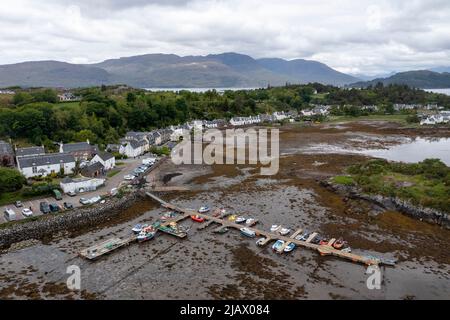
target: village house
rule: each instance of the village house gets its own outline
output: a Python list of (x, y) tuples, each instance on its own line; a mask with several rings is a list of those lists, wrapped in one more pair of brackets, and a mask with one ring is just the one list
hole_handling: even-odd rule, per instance
[(97, 163), (101, 163), (103, 166), (105, 171), (108, 171), (114, 168), (116, 164), (115, 159), (115, 158), (112, 154), (105, 152), (100, 152), (94, 156), (94, 158), (89, 162), (92, 164)]
[(64, 153), (54, 153), (45, 155), (22, 157), (18, 158), (18, 168), (21, 173), (27, 178), (35, 177), (40, 176), (46, 176), (55, 173), (59, 173), (63, 170), (64, 174), (69, 174), (73, 173), (76, 166), (76, 161), (74, 156), (70, 154)]
[(129, 141), (134, 140), (139, 141), (143, 140), (147, 140), (148, 132), (127, 132), (125, 136), (125, 139)]
[(89, 177), (93, 178), (95, 177), (104, 176), (106, 172), (105, 168), (102, 163), (98, 162), (94, 162), (96, 163), (89, 163), (81, 169), (81, 175), (85, 177)]
[(76, 101), (80, 100), (80, 98), (75, 96), (73, 93), (69, 92), (64, 92), (66, 93), (59, 94), (58, 97), (59, 101), (62, 102), (67, 102)]
[(0, 166), (3, 166), (10, 167), (14, 166), (14, 154), (12, 146), (8, 143), (0, 140)]
[(66, 193), (73, 192), (77, 193), (82, 192), (94, 191), (101, 186), (105, 185), (105, 179), (101, 179), (79, 178), (74, 179), (67, 177), (60, 182), (60, 186), (63, 192)]
[(121, 144), (108, 144), (105, 150), (107, 152), (116, 152), (118, 153), (120, 149)]
[(235, 117), (231, 119), (230, 119), (229, 123), (233, 126), (240, 126), (254, 124), (259, 123), (261, 122), (261, 118), (260, 115), (256, 115), (258, 116), (240, 117)]
[(171, 133), (172, 135), (172, 130), (171, 130), (167, 128), (157, 131), (160, 133), (161, 137), (161, 144), (164, 144), (170, 141)]
[(450, 111), (440, 111), (442, 112), (436, 114), (430, 115), (423, 117), (421, 121), (420, 120), (420, 125), (433, 125), (438, 124), (449, 123), (450, 121)]
[(130, 158), (134, 158), (139, 156), (143, 154), (147, 151), (148, 151), (148, 143), (144, 140), (139, 141), (133, 140), (132, 140), (121, 146), (119, 152), (120, 154), (125, 155)]
[(176, 127), (172, 126), (171, 128), (172, 132), (170, 136), (170, 140), (175, 142), (181, 140), (179, 139), (185, 135), (183, 134), (187, 134), (188, 132), (188, 130), (187, 129), (183, 129), (183, 127), (181, 126)]
[(85, 141), (87, 142), (82, 142), (65, 144), (61, 143), (60, 146), (60, 153), (63, 153), (70, 154), (75, 157), (76, 161), (87, 161), (93, 158), (94, 155), (98, 153), (98, 147), (90, 144), (89, 140)]

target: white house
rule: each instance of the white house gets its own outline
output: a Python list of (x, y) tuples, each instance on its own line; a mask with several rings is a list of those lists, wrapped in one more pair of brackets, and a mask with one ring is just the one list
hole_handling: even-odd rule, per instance
[(69, 154), (61, 153), (54, 153), (52, 154), (42, 155), (36, 156), (22, 157), (18, 158), (18, 170), (27, 178), (35, 177), (40, 176), (45, 176), (49, 175), (53, 173), (60, 173), (62, 169), (65, 174), (72, 174), (75, 168), (76, 162), (74, 156)]
[(78, 179), (65, 178), (60, 182), (60, 186), (64, 193), (75, 192), (77, 193), (80, 192), (94, 191), (99, 187), (105, 184), (105, 179), (101, 179), (93, 178), (95, 179), (85, 178), (76, 178)]
[(115, 158), (113, 155), (107, 152), (101, 152), (94, 156), (94, 158), (89, 162), (92, 164), (97, 163), (101, 163), (106, 171), (113, 169), (115, 166), (116, 165)]
[(121, 146), (119, 152), (120, 154), (125, 155), (130, 158), (138, 157), (139, 156), (145, 153), (148, 149), (148, 145), (146, 141), (144, 140), (138, 141), (132, 140)]
[(185, 133), (186, 134), (188, 133), (186, 130), (181, 127), (171, 127), (172, 131), (170, 138), (170, 140), (175, 142), (179, 141), (180, 137), (183, 137)]
[(283, 112), (275, 112), (274, 111), (273, 116), (276, 122), (277, 121), (281, 121), (289, 117)]

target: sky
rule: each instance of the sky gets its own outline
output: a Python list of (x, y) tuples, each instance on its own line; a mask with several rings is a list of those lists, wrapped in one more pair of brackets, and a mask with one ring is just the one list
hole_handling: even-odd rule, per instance
[(391, 72), (422, 69), (440, 66), (450, 66), (450, 0), (380, 0), (376, 1), (360, 0), (282, 0), (272, 1), (250, 0), (126, 0), (0, 0), (0, 64), (39, 60), (56, 60), (74, 63), (93, 63), (113, 58), (151, 53), (170, 53), (180, 55), (204, 55), (213, 53), (232, 52), (247, 54), (255, 58), (274, 57), (289, 59), (299, 58), (320, 61), (340, 71), (355, 74), (377, 75)]

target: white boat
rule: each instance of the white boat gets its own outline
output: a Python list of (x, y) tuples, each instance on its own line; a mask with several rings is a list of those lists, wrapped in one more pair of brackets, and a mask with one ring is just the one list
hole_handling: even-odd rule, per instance
[(340, 251), (346, 253), (351, 253), (351, 248), (349, 247), (347, 247), (343, 249)]
[(256, 244), (259, 246), (263, 246), (266, 240), (266, 238), (261, 238), (257, 240)]
[(296, 246), (294, 243), (290, 242), (284, 249), (284, 252), (287, 253), (288, 253), (294, 250)]
[(247, 219), (245, 217), (239, 216), (238, 216), (235, 221), (235, 223), (239, 223), (238, 224), (246, 222)]
[(282, 227), (279, 225), (272, 225), (270, 229), (271, 232), (275, 232)]
[(204, 206), (202, 207), (197, 211), (200, 213), (206, 213), (210, 211), (210, 208), (208, 206)]
[(278, 232), (283, 236), (284, 236), (288, 235), (291, 231), (290, 229), (286, 228), (280, 228), (282, 229)]
[(256, 233), (253, 231), (247, 228), (241, 228), (240, 230), (242, 234), (248, 237), (253, 238), (256, 236)]
[(136, 225), (132, 228), (132, 232), (133, 232), (137, 234), (138, 234), (145, 228), (149, 226), (146, 224), (138, 224)]
[(279, 253), (281, 253), (285, 242), (282, 240), (278, 240), (273, 244), (272, 248), (273, 250)]
[(247, 218), (245, 222), (247, 226), (251, 226), (255, 224), (256, 220), (257, 219), (251, 218), (248, 219)]
[(149, 227), (147, 227), (142, 230), (137, 237), (138, 242), (142, 242), (150, 240), (155, 236), (156, 232), (156, 230), (151, 226)]

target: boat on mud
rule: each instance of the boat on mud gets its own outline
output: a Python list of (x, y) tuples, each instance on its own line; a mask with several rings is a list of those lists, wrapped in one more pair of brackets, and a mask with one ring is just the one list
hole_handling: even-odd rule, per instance
[(340, 238), (334, 242), (332, 246), (336, 249), (339, 250), (340, 250), (345, 246), (346, 242), (341, 238)]
[(328, 245), (328, 244), (330, 240), (326, 238), (322, 238), (319, 242), (320, 245)]
[(140, 242), (148, 241), (149, 240), (153, 239), (157, 231), (153, 226), (149, 226), (149, 227), (144, 228), (139, 234), (137, 237), (137, 241)]
[(221, 227), (218, 228), (212, 231), (215, 233), (220, 234), (224, 234), (229, 231), (229, 229), (225, 227), (224, 227), (219, 228)]
[(161, 216), (160, 220), (165, 221), (169, 220), (170, 219), (175, 218), (177, 214), (174, 212), (168, 212)]
[(235, 221), (235, 223), (240, 224), (246, 222), (247, 218), (246, 218), (242, 216), (238, 216)]
[(203, 206), (197, 211), (200, 213), (206, 213), (210, 211), (210, 208), (207, 206)]
[(138, 234), (145, 228), (149, 226), (146, 224), (138, 224), (136, 225), (132, 228), (132, 232), (136, 234)]
[(306, 241), (310, 235), (311, 234), (307, 231), (305, 232), (304, 232), (301, 234), (296, 236), (295, 239), (301, 241)]
[(290, 229), (286, 228), (281, 228), (279, 231), (280, 235), (284, 236), (288, 235), (291, 231)]
[(272, 225), (270, 229), (271, 232), (275, 232), (279, 230), (281, 227), (280, 225)]
[(205, 218), (201, 217), (197, 215), (192, 215), (191, 218), (193, 221), (201, 223), (205, 221)]
[(253, 238), (256, 236), (256, 233), (253, 231), (247, 228), (241, 228), (240, 230), (242, 234), (248, 237)]
[(283, 251), (283, 247), (285, 243), (283, 240), (278, 240), (273, 244), (272, 248), (275, 252), (280, 253), (284, 252)]
[(261, 238), (257, 240), (256, 244), (259, 246), (263, 246), (266, 242), (266, 238)]
[(290, 242), (284, 249), (284, 252), (287, 253), (291, 252), (295, 249), (296, 245), (294, 243)]
[(248, 218), (247, 220), (246, 218), (245, 224), (248, 226), (252, 226), (256, 224), (257, 220), (253, 218)]

